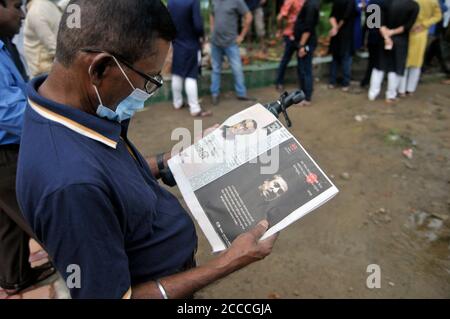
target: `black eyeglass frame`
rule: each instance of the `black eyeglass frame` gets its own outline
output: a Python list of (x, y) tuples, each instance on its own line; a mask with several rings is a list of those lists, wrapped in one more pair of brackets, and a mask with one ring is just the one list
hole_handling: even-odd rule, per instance
[[(134, 68), (131, 63), (127, 61), (119, 55), (104, 50), (96, 49), (87, 48), (79, 50), (88, 53), (105, 53), (109, 54), (114, 57), (120, 62), (140, 76), (146, 80), (144, 87), (147, 93), (151, 95), (155, 94), (163, 85), (164, 81), (161, 75), (151, 76), (145, 73)], [(148, 89), (148, 85), (150, 83), (157, 86), (151, 89)]]

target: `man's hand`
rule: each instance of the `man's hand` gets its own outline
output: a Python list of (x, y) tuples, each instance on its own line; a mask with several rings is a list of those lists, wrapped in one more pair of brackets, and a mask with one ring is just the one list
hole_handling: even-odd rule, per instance
[(253, 18), (252, 14), (249, 10), (243, 17), (243, 19), (242, 30), (240, 34), (237, 38), (236, 41), (237, 45), (239, 45), (244, 41), (245, 37), (250, 29)]
[(419, 33), (424, 31), (425, 29), (425, 27), (421, 24), (414, 26), (411, 31), (413, 32), (411, 33)]
[(277, 39), (281, 39), (283, 35), (283, 32), (280, 30), (279, 29), (276, 33), (276, 37)]
[(389, 29), (387, 27), (383, 26), (382, 26), (379, 31), (380, 31), (380, 33), (383, 38), (390, 37), (390, 35), (388, 33)]
[(226, 268), (230, 267), (234, 270), (240, 269), (250, 264), (261, 260), (268, 256), (271, 253), (276, 240), (278, 237), (278, 233), (262, 241), (259, 239), (264, 235), (267, 230), (269, 225), (267, 220), (263, 220), (254, 228), (248, 232), (237, 237), (228, 250), (224, 251), (218, 258), (222, 258), (226, 265)]
[(236, 43), (237, 45), (241, 45), (244, 40), (245, 37), (243, 35), (239, 35), (236, 39)]
[(392, 50), (394, 45), (392, 38), (388, 37), (387, 36), (384, 40), (385, 44), (385, 50)]
[(304, 58), (308, 53), (307, 53), (305, 48), (303, 47), (301, 47), (298, 52), (298, 55), (300, 58)]
[(333, 27), (329, 32), (329, 36), (332, 37), (336, 36), (338, 32), (338, 28), (337, 27)]

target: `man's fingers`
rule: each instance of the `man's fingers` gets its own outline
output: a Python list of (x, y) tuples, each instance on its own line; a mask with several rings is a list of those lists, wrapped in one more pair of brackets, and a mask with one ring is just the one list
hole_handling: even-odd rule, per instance
[(269, 246), (273, 246), (275, 242), (278, 238), (279, 236), (279, 232), (276, 233), (265, 239), (260, 242), (265, 245), (266, 244), (271, 245)]
[(267, 230), (269, 226), (269, 224), (267, 220), (263, 220), (257, 224), (250, 232), (254, 235), (256, 239), (260, 239), (264, 234)]

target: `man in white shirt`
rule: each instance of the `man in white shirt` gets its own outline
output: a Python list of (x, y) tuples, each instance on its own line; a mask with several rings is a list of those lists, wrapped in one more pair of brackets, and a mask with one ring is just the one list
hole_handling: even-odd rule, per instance
[(24, 27), (24, 51), (31, 77), (35, 77), (50, 71), (55, 56), (56, 48), (56, 40), (62, 13), (67, 4), (66, 0), (61, 1), (57, 0), (31, 0), (27, 6), (28, 10)]

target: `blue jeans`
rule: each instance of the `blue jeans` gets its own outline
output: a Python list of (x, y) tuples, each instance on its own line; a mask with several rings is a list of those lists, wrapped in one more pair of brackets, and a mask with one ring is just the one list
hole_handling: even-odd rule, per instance
[(297, 56), (298, 63), (297, 68), (298, 76), (300, 87), (303, 91), (305, 93), (305, 97), (306, 101), (311, 101), (312, 98), (314, 81), (313, 74), (313, 63), (314, 47), (311, 47), (309, 53), (305, 57), (301, 58)]
[(210, 88), (212, 96), (218, 96), (220, 93), (221, 76), (222, 64), (224, 55), (227, 56), (229, 62), (231, 67), (234, 78), (234, 85), (237, 96), (241, 97), (245, 97), (247, 94), (246, 90), (241, 58), (239, 48), (237, 44), (234, 44), (228, 47), (221, 47), (211, 44), (212, 50), (211, 54), (212, 58), (212, 65), (211, 88)]
[(338, 68), (342, 69), (343, 80), (342, 85), (347, 88), (350, 85), (351, 77), (352, 56), (351, 53), (348, 53), (342, 56), (333, 56), (333, 59), (331, 64), (330, 75), (330, 82), (328, 82), (332, 85), (336, 85), (337, 76)]
[(284, 53), (279, 66), (275, 83), (276, 85), (280, 85), (284, 84), (284, 78), (286, 69), (291, 59), (293, 54), (297, 51), (297, 47), (295, 41), (289, 39), (289, 37), (285, 36), (284, 35), (284, 40), (285, 46)]

